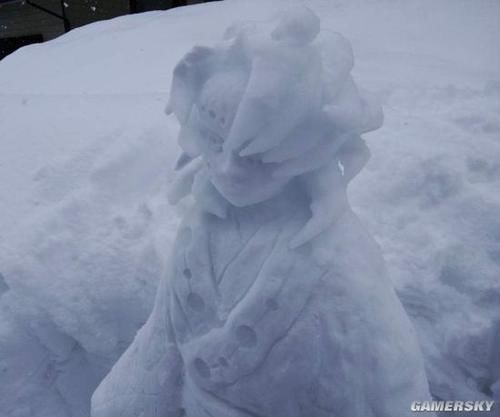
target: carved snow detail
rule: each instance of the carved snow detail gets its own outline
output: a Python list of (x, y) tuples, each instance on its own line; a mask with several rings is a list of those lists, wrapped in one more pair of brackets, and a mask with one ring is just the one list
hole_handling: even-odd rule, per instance
[(358, 89), (350, 74), (354, 63), (351, 45), (341, 35), (321, 29), (319, 18), (308, 8), (298, 7), (283, 12), (272, 22), (232, 25), (219, 45), (193, 48), (175, 67), (167, 112), (174, 114), (180, 123), (179, 144), (183, 151), (176, 166), (177, 177), (168, 196), (172, 204), (191, 194), (194, 198), (176, 240), (169, 271), (158, 290), (154, 311), (136, 338), (93, 396), (93, 417), (211, 417), (409, 417), (411, 402), (429, 398), (421, 357), (408, 320), (384, 272), (380, 252), (350, 208), (346, 191), (349, 181), (363, 168), (370, 154), (360, 134), (381, 126), (383, 113), (375, 100)]

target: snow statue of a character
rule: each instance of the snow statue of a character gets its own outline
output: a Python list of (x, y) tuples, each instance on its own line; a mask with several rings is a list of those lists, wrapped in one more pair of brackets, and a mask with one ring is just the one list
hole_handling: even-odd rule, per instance
[(360, 134), (381, 125), (381, 109), (359, 93), (350, 75), (353, 59), (349, 43), (336, 33), (320, 32), (320, 20), (306, 7), (285, 12), (276, 20), (259, 25), (245, 24), (229, 28), (222, 43), (213, 48), (196, 47), (175, 67), (169, 107), (181, 124), (179, 140), (184, 152), (177, 165), (178, 178), (169, 197), (175, 202), (189, 194), (195, 197), (178, 232), (167, 277), (160, 284), (154, 310), (136, 338), (95, 392), (92, 401), (92, 417), (401, 417), (410, 414), (411, 402), (429, 398), (423, 365), (412, 327), (385, 273), (380, 251), (348, 205), (345, 186), (367, 161), (368, 153)]

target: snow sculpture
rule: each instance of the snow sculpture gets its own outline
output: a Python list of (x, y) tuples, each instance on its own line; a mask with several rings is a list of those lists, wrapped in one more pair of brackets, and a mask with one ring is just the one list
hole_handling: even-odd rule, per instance
[(282, 13), (276, 20), (262, 24), (239, 24), (228, 29), (223, 42), (214, 47), (194, 47), (175, 68), (168, 111), (174, 113), (181, 125), (179, 139), (183, 152), (177, 166), (179, 174), (169, 197), (173, 203), (191, 194), (195, 198), (176, 237), (169, 274), (160, 284), (153, 312), (133, 342), (95, 392), (92, 401), (92, 417), (238, 417), (248, 416), (271, 417), (399, 417), (411, 414), (410, 403), (429, 398), (423, 363), (410, 323), (385, 275), (380, 251), (349, 208), (345, 188), (366, 162), (369, 153), (359, 134), (380, 127), (382, 116), (379, 106), (358, 91), (350, 75), (354, 60), (349, 43), (337, 33), (321, 32), (319, 18), (305, 7)]

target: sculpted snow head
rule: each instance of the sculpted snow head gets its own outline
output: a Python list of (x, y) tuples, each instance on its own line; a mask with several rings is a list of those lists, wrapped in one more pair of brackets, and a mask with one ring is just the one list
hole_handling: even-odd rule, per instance
[(177, 165), (181, 174), (169, 197), (174, 202), (191, 192), (204, 208), (224, 217), (225, 205), (244, 206), (258, 203), (273, 197), (292, 181), (302, 181), (312, 207), (321, 200), (328, 201), (323, 195), (322, 179), (339, 176), (344, 180), (331, 182), (331, 188), (342, 188), (366, 163), (368, 152), (359, 134), (380, 127), (382, 119), (381, 108), (358, 91), (350, 75), (353, 64), (353, 54), (349, 43), (339, 34), (320, 29), (320, 19), (307, 7), (299, 7), (283, 12), (270, 22), (237, 24), (230, 27), (221, 43), (213, 47), (195, 47), (179, 62), (174, 71), (170, 101), (166, 111), (175, 113), (181, 125), (179, 142), (184, 152)]

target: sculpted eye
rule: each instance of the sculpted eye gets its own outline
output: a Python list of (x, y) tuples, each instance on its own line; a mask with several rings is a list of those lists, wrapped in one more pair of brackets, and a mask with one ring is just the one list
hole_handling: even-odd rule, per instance
[(214, 133), (210, 133), (208, 139), (213, 150), (220, 151), (222, 150), (223, 140), (220, 136)]
[(221, 152), (224, 140), (220, 135), (207, 128), (200, 129), (200, 134), (202, 142), (207, 151)]

